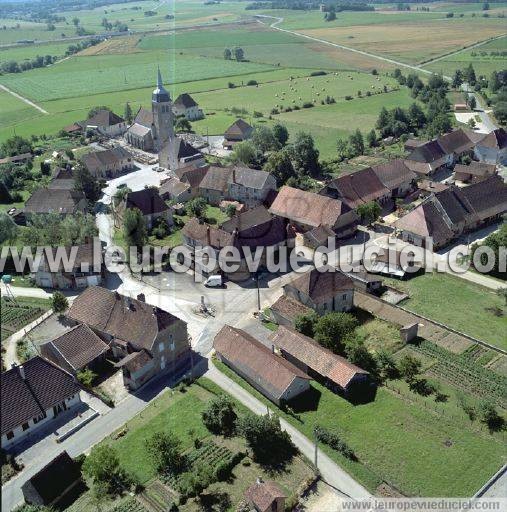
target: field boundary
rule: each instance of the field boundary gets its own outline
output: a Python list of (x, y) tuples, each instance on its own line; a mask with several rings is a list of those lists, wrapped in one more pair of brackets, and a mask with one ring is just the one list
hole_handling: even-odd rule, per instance
[(44, 109), (30, 100), (11, 90), (2, 84), (0, 84), (0, 89), (12, 95), (42, 113), (49, 116), (49, 112)]

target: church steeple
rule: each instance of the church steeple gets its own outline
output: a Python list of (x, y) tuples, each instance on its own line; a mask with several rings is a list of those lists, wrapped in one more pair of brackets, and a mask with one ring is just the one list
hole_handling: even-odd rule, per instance
[(157, 103), (170, 102), (170, 96), (167, 90), (164, 88), (161, 73), (160, 68), (158, 65), (157, 76), (157, 86), (152, 95), (152, 101)]

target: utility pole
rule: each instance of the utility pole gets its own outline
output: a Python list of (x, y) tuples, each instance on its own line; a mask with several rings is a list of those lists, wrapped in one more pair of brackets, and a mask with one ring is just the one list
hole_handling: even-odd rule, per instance
[(314, 431), (314, 464), (317, 469), (318, 469), (318, 442), (316, 433)]

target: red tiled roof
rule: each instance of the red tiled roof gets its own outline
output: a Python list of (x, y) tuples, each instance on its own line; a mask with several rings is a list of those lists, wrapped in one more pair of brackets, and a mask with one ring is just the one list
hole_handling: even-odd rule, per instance
[(256, 508), (262, 512), (270, 510), (273, 502), (279, 498), (286, 498), (285, 494), (275, 482), (269, 481), (264, 482), (262, 481), (258, 481), (250, 486), (245, 492), (245, 498), (254, 504)]

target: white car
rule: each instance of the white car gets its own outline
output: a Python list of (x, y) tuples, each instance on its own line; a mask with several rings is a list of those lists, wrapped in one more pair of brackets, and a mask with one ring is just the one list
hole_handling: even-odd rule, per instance
[(221, 275), (212, 275), (208, 277), (204, 283), (204, 286), (209, 287), (217, 288), (218, 287), (223, 287), (224, 285), (223, 280)]

